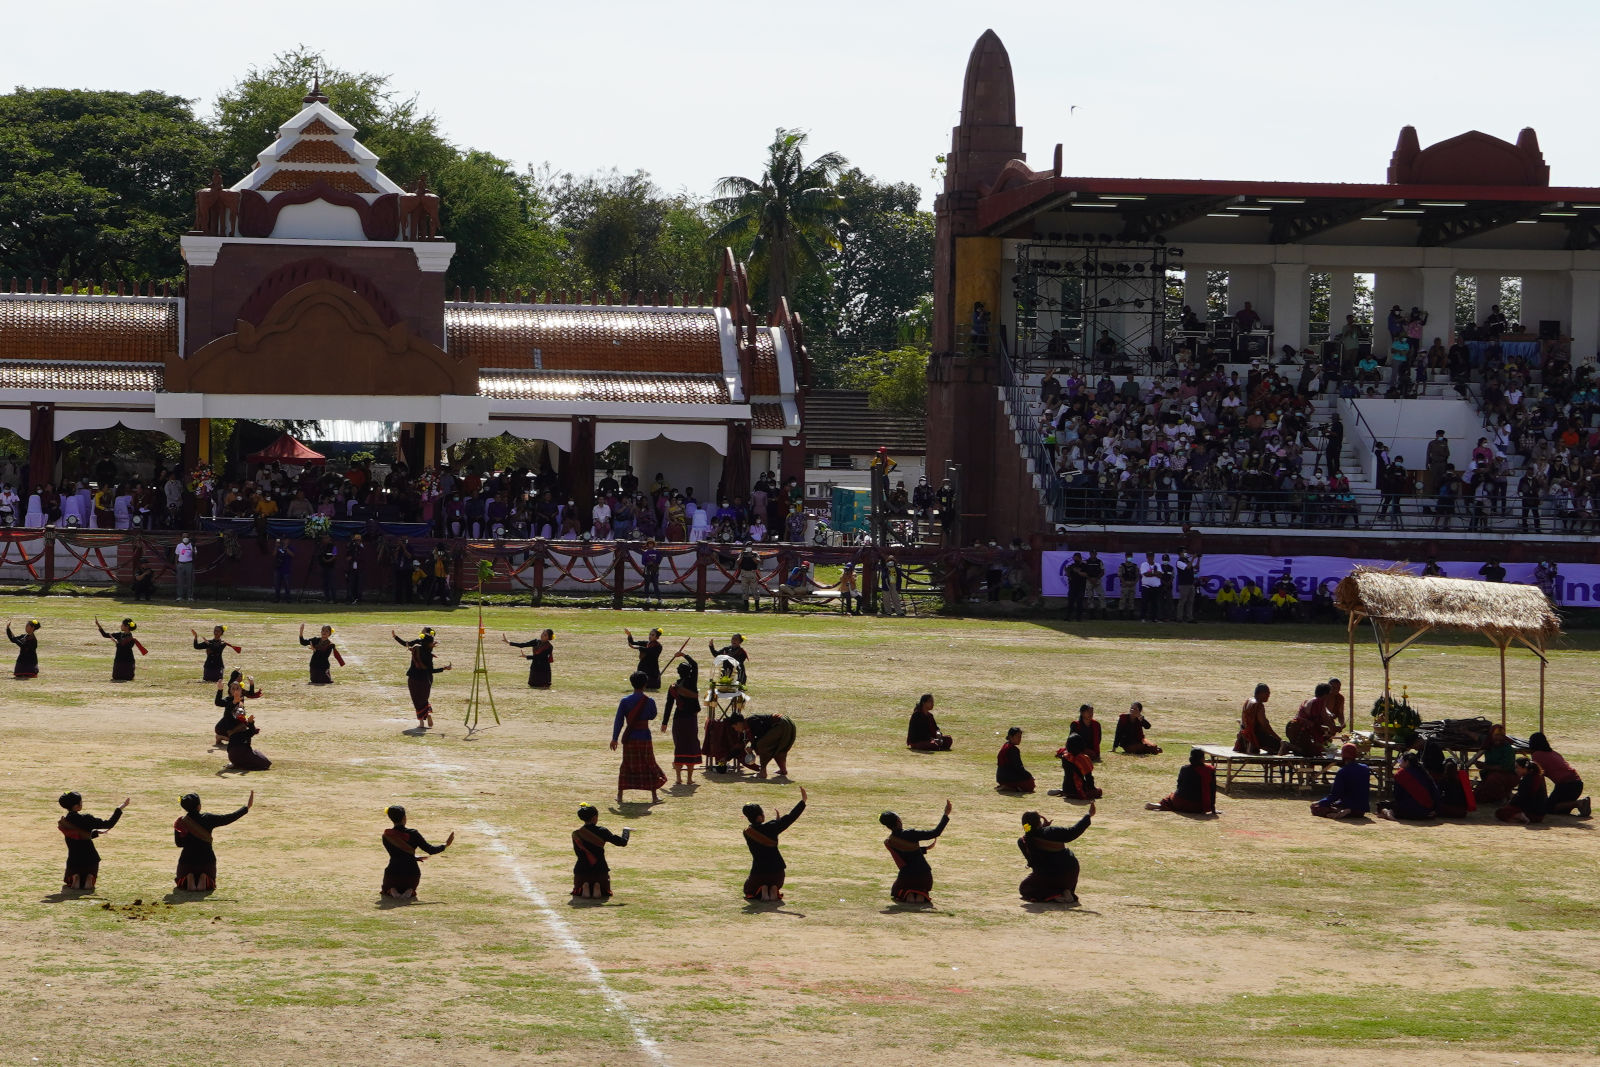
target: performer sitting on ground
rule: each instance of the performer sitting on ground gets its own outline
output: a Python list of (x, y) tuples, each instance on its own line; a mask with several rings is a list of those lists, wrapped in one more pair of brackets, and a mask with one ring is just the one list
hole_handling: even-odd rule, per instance
[(923, 694), (911, 714), (907, 732), (906, 745), (908, 749), (920, 751), (950, 751), (953, 745), (953, 739), (941, 731), (933, 714), (934, 698), (932, 694)]
[(18, 652), (14, 667), (14, 677), (21, 679), (30, 679), (38, 676), (38, 643), (36, 633), (42, 624), (35, 618), (31, 618), (26, 621), (22, 635), (13, 633), (10, 622), (6, 624), (6, 634), (9, 640), (18, 646)]
[[(264, 695), (264, 691), (257, 688), (253, 679), (246, 678), (241, 669), (235, 669), (230, 672), (228, 679), (229, 693), (240, 699), (257, 699)], [(227, 748), (227, 739), (226, 732), (232, 720), (228, 704), (218, 704), (225, 709), (214, 729), (216, 748)]]
[(746, 666), (749, 656), (743, 645), (744, 639), (742, 634), (734, 632), (728, 645), (718, 650), (713, 641), (707, 641), (713, 658), (727, 656), (737, 663), (737, 679), (740, 686), (746, 686), (748, 683)]
[(1255, 688), (1253, 697), (1247, 700), (1242, 707), (1240, 729), (1234, 745), (1234, 751), (1243, 753), (1277, 755), (1283, 751), (1283, 743), (1273, 729), (1267, 715), (1266, 704), (1270, 697), (1270, 686), (1261, 682)]
[(1215, 768), (1206, 763), (1204, 751), (1194, 747), (1190, 752), (1188, 764), (1179, 769), (1175, 791), (1160, 801), (1146, 804), (1146, 810), (1160, 810), (1199, 814), (1216, 814), (1215, 799)]
[(213, 636), (205, 641), (200, 641), (197, 630), (191, 629), (193, 647), (206, 653), (203, 665), (202, 680), (208, 682), (221, 682), (224, 676), (225, 666), (223, 660), (223, 651), (231, 647), (237, 654), (242, 652), (242, 647), (227, 642), (222, 638), (227, 629), (225, 625), (217, 624), (213, 629)]
[(1359, 762), (1360, 750), (1355, 744), (1346, 743), (1341, 750), (1341, 767), (1335, 775), (1329, 794), (1311, 805), (1311, 813), (1316, 816), (1337, 819), (1365, 816), (1370, 809), (1371, 771), (1366, 764)]
[(1591, 813), (1591, 799), (1583, 795), (1583, 781), (1574, 767), (1552, 749), (1544, 732), (1536, 732), (1529, 736), (1529, 760), (1538, 765), (1549, 785), (1547, 813), (1561, 815), (1574, 814), (1587, 819)]
[(218, 680), (214, 703), (223, 710), (223, 716), (216, 729), (217, 736), (227, 749), (230, 765), (241, 771), (268, 770), (272, 764), (266, 755), (253, 748), (252, 738), (260, 732), (254, 722), (253, 716), (246, 715), (243, 709), (243, 702), (246, 698), (243, 685), (238, 680), (230, 683)]
[(1419, 755), (1415, 752), (1406, 752), (1394, 772), (1394, 801), (1378, 806), (1378, 816), (1391, 820), (1427, 820), (1436, 818), (1440, 795), (1438, 786), (1422, 767)]
[(623, 847), (628, 845), (632, 830), (625, 827), (620, 837), (598, 823), (599, 811), (596, 806), (586, 803), (580, 806), (577, 813), (582, 823), (571, 835), (576, 860), (573, 870), (574, 883), (571, 895), (576, 898), (605, 900), (612, 896), (609, 865), (606, 856), (605, 848), (608, 843)]
[(1496, 723), (1491, 725), (1487, 745), (1483, 753), (1480, 768), (1480, 779), (1475, 789), (1475, 798), (1478, 804), (1484, 806), (1497, 806), (1502, 804), (1510, 797), (1518, 782), (1516, 767), (1516, 750), (1508, 738), (1504, 727)]
[(693, 773), (702, 759), (699, 726), (701, 706), (698, 691), (698, 664), (691, 656), (684, 655), (678, 667), (678, 679), (668, 688), (662, 712), (661, 732), (671, 729), (674, 749), (673, 764), (677, 785), (693, 784)]
[(667, 781), (654, 756), (649, 721), (657, 716), (656, 703), (644, 692), (647, 678), (643, 671), (635, 671), (629, 678), (633, 693), (619, 700), (610, 747), (615, 752), (620, 741), (623, 747), (623, 755), (618, 777), (617, 800), (620, 804), (624, 790), (632, 789), (650, 791), (653, 803), (659, 801), (658, 791)]
[(1035, 789), (1035, 780), (1024, 767), (1019, 746), (1023, 736), (1021, 728), (1013, 727), (1008, 730), (1005, 741), (997, 753), (996, 791), (1024, 794), (1032, 793)]
[(1542, 823), (1548, 810), (1548, 798), (1546, 780), (1541, 767), (1527, 756), (1519, 756), (1514, 760), (1518, 781), (1516, 788), (1508, 803), (1496, 810), (1496, 818), (1501, 821), (1521, 824)]
[(1071, 734), (1063, 747), (1057, 750), (1056, 755), (1062, 764), (1064, 775), (1061, 790), (1051, 790), (1049, 795), (1062, 797), (1066, 799), (1095, 800), (1103, 796), (1103, 791), (1095, 786), (1092, 760), (1089, 755), (1088, 734), (1080, 732)]
[(83, 812), (81, 794), (70, 790), (59, 797), (58, 802), (66, 812), (57, 823), (66, 841), (67, 859), (63, 880), (63, 891), (91, 891), (96, 887), (100, 858), (93, 839), (115, 827), (130, 799), (125, 798), (109, 819), (101, 819)]
[(762, 806), (752, 803), (744, 805), (742, 811), (748, 823), (743, 832), (752, 858), (751, 869), (744, 885), (744, 895), (747, 900), (774, 901), (780, 902), (784, 899), (782, 891), (786, 875), (786, 864), (779, 849), (779, 836), (793, 824), (805, 810), (807, 796), (805, 788), (800, 787), (800, 802), (786, 815), (779, 813), (771, 822), (767, 821)]
[(318, 637), (309, 639), (305, 635), (305, 623), (300, 626), (299, 641), (302, 647), (312, 647), (312, 652), (309, 663), (309, 682), (313, 685), (327, 685), (333, 682), (329, 661), (331, 656), (342, 668), (345, 664), (332, 638), (335, 629), (330, 625), (322, 625)]
[(661, 686), (661, 666), (660, 659), (662, 648), (660, 641), (663, 631), (658, 628), (652, 628), (646, 640), (641, 642), (633, 638), (631, 630), (624, 630), (629, 647), (638, 650), (638, 661), (635, 671), (645, 676), (646, 680), (643, 689), (657, 692)]
[(1030, 902), (1077, 904), (1079, 900), (1076, 891), (1080, 868), (1077, 858), (1067, 845), (1087, 830), (1096, 811), (1096, 805), (1091, 803), (1088, 812), (1071, 827), (1055, 827), (1037, 811), (1025, 812), (1022, 816), (1023, 835), (1016, 842), (1032, 872), (1019, 885), (1019, 895)]
[[(407, 826), (407, 811), (402, 805), (392, 805), (385, 810), (393, 826), (382, 832), (382, 842), (390, 860), (384, 870), (380, 892), (384, 897), (415, 900), (420, 879), (420, 863), (430, 855), (441, 853), (453, 843), (454, 833), (450, 833), (445, 842), (437, 846), (429, 844), (420, 832)], [(418, 848), (427, 854), (420, 857), (415, 854)]]
[(734, 711), (726, 720), (737, 734), (748, 738), (755, 758), (759, 761), (758, 778), (768, 778), (768, 765), (775, 761), (777, 765), (777, 776), (788, 778), (787, 757), (795, 742), (797, 734), (795, 725), (791, 719), (781, 714), (761, 714), (746, 716)]
[(431, 627), (424, 627), (415, 640), (400, 639), (395, 631), (391, 629), (391, 635), (395, 641), (410, 651), (410, 660), (406, 673), (407, 686), (419, 726), (430, 729), (433, 725), (431, 697), (434, 675), (452, 669), (450, 664), (440, 667), (434, 667), (436, 644), (436, 631)]
[(1093, 705), (1085, 703), (1080, 706), (1078, 717), (1069, 724), (1069, 737), (1083, 734), (1087, 743), (1085, 751), (1093, 763), (1101, 763), (1102, 724), (1095, 718)]
[(1286, 724), (1285, 734), (1290, 751), (1295, 755), (1306, 758), (1318, 758), (1323, 756), (1334, 735), (1335, 719), (1326, 707), (1326, 698), (1331, 690), (1327, 682), (1316, 685), (1313, 697), (1301, 703), (1294, 718)]
[(106, 632), (96, 616), (95, 623), (102, 637), (112, 640), (116, 644), (112, 675), (112, 682), (124, 682), (133, 680), (135, 676), (135, 662), (133, 653), (136, 647), (142, 655), (148, 652), (134, 636), (137, 625), (131, 618), (124, 618), (116, 632), (112, 633)]
[(502, 633), (502, 637), (506, 644), (513, 648), (530, 650), (526, 656), (529, 663), (528, 687), (538, 689), (548, 689), (552, 685), (553, 639), (553, 629), (543, 629), (538, 637), (526, 642), (512, 642)]
[(254, 793), (252, 789), (244, 806), (224, 815), (202, 812), (200, 796), (190, 792), (179, 799), (184, 814), (174, 822), (174, 845), (180, 849), (175, 878), (176, 889), (196, 892), (209, 892), (216, 887), (216, 856), (212, 846), (213, 832), (216, 828), (230, 824), (243, 817), (253, 806)]
[(1162, 750), (1159, 746), (1146, 741), (1144, 731), (1151, 728), (1151, 724), (1145, 716), (1142, 702), (1134, 701), (1130, 706), (1128, 711), (1120, 715), (1115, 728), (1112, 751), (1120, 747), (1125, 754), (1138, 755), (1149, 755), (1160, 754)]
[(1440, 801), (1437, 808), (1438, 815), (1445, 818), (1462, 818), (1475, 811), (1477, 807), (1468, 775), (1455, 758), (1444, 758), (1440, 762), (1436, 772), (1432, 766), (1427, 769), (1440, 789)]
[(896, 813), (886, 811), (880, 815), (880, 823), (890, 831), (884, 842), (899, 872), (891, 888), (891, 898), (899, 903), (931, 904), (932, 872), (925, 856), (947, 827), (952, 808), (951, 802), (947, 800), (942, 817), (933, 830), (923, 831), (905, 828), (900, 817)]

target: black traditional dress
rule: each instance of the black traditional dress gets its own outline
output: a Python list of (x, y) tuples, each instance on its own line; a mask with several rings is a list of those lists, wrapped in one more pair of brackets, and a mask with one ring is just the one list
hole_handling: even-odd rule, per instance
[(300, 644), (304, 647), (312, 647), (312, 652), (309, 664), (309, 679), (311, 684), (318, 685), (332, 684), (330, 656), (343, 666), (344, 662), (332, 640), (318, 636), (314, 638), (300, 637)]
[(136, 647), (142, 647), (132, 633), (126, 633), (120, 630), (109, 633), (97, 625), (102, 636), (116, 644), (111, 681), (116, 682), (132, 681), (135, 676), (135, 668), (134, 651)]
[(675, 766), (696, 766), (700, 763), (702, 756), (699, 722), (701, 707), (697, 691), (679, 681), (670, 685), (665, 699), (662, 723), (662, 729), (671, 728), (674, 747), (673, 762)]
[(38, 676), (37, 636), (26, 632), (15, 634), (7, 623), (6, 635), (19, 649), (14, 667), (14, 676), (18, 678), (33, 678)]
[(406, 674), (408, 690), (413, 704), (415, 714), (419, 721), (431, 717), (431, 692), (434, 676), (445, 669), (434, 666), (435, 646), (432, 641), (421, 639), (408, 641), (395, 636), (396, 642), (410, 650), (411, 658)]
[(417, 848), (430, 855), (441, 853), (446, 846), (429, 844), (417, 830), (409, 828), (391, 827), (382, 833), (382, 842), (389, 856), (389, 862), (384, 871), (381, 892), (388, 895), (392, 889), (402, 896), (414, 896), (420, 881), (420, 864), (415, 855)]
[(204, 650), (206, 654), (203, 666), (202, 676), (204, 681), (215, 683), (224, 677), (223, 651), (229, 644), (218, 637), (203, 641), (195, 639), (192, 646), (197, 650)]
[(945, 814), (932, 831), (921, 831), (903, 828), (892, 832), (884, 842), (899, 871), (891, 890), (893, 900), (904, 902), (911, 898), (908, 894), (917, 894), (925, 901), (932, 888), (932, 871), (925, 857), (928, 847), (921, 842), (937, 839), (947, 827), (949, 816)]
[(786, 865), (778, 846), (779, 835), (789, 828), (806, 808), (803, 799), (786, 815), (771, 821), (747, 825), (743, 832), (752, 858), (751, 868), (744, 886), (744, 894), (747, 899), (758, 899), (763, 888), (769, 890), (769, 897), (775, 895), (781, 900), (781, 889), (786, 879)]
[(178, 889), (185, 889), (188, 878), (195, 875), (201, 889), (214, 889), (216, 882), (216, 856), (212, 846), (212, 834), (215, 828), (231, 824), (244, 816), (250, 809), (242, 806), (233, 812), (223, 815), (211, 813), (184, 814), (174, 822), (174, 844), (181, 850), (176, 869), (175, 884)]
[(1045, 902), (1059, 899), (1070, 902), (1076, 900), (1076, 888), (1080, 867), (1075, 855), (1066, 845), (1080, 836), (1090, 826), (1091, 816), (1087, 813), (1072, 827), (1049, 826), (1036, 828), (1018, 839), (1018, 847), (1032, 871), (1019, 886), (1019, 893), (1023, 899), (1035, 902)]
[[(68, 888), (91, 888), (98, 874), (100, 857), (92, 840), (98, 833), (113, 828), (121, 818), (122, 808), (117, 808), (109, 819), (101, 819), (82, 812), (66, 812), (58, 822), (58, 828), (66, 838), (67, 856), (63, 885)], [(76, 887), (71, 882), (76, 875), (77, 879)]]
[(531, 650), (527, 656), (529, 663), (528, 687), (546, 690), (551, 687), (552, 681), (553, 644), (540, 638), (534, 638), (527, 642), (510, 642), (510, 647)]
[(599, 824), (584, 824), (572, 832), (572, 840), (576, 861), (573, 869), (574, 885), (571, 896), (584, 897), (583, 888), (587, 885), (600, 887), (599, 898), (608, 898), (612, 895), (605, 847), (607, 843), (625, 847), (628, 843), (627, 835), (618, 836)]
[(242, 703), (232, 701), (226, 693), (220, 692), (215, 697), (215, 704), (224, 709), (224, 713), (216, 728), (217, 735), (227, 747), (230, 764), (237, 769), (247, 771), (271, 769), (271, 760), (263, 753), (253, 748), (252, 738), (261, 732), (244, 713)]
[(660, 659), (662, 648), (658, 640), (639, 641), (630, 637), (628, 643), (630, 647), (639, 651), (639, 657), (636, 671), (646, 674), (646, 682), (643, 688), (650, 691), (658, 691), (661, 686), (661, 676)]

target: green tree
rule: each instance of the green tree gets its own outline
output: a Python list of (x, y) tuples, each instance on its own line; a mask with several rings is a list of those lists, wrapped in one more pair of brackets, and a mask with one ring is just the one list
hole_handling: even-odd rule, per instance
[(924, 343), (905, 345), (888, 350), (865, 353), (851, 360), (842, 370), (841, 377), (847, 387), (867, 390), (870, 407), (908, 415), (920, 415), (926, 412), (927, 392), (926, 372), (930, 348)]
[(747, 248), (753, 273), (764, 283), (769, 308), (776, 309), (785, 298), (791, 297), (795, 280), (807, 272), (821, 270), (823, 255), (839, 249), (845, 204), (834, 185), (848, 162), (838, 153), (829, 152), (807, 161), (804, 156), (807, 133), (779, 128), (768, 150), (767, 162), (760, 181), (735, 175), (719, 180), (711, 208), (725, 218), (714, 239)]
[(214, 157), (214, 144), (206, 125), (195, 117), (189, 100), (159, 92), (128, 93), (59, 89), (21, 89), (0, 97), (0, 273), (29, 277), (175, 279), (183, 269), (175, 239), (192, 221), (194, 191), (202, 185)]
[(541, 224), (542, 208), (526, 174), (515, 172), (509, 163), (486, 152), (470, 151), (444, 164), (438, 171), (436, 189), (440, 197), (441, 226), (445, 234), (458, 245), (446, 278), (450, 284), (462, 287), (513, 287), (546, 277), (558, 270), (561, 242), (548, 224)]
[(568, 173), (554, 173), (546, 169), (540, 176), (541, 196), (549, 205), (566, 257), (553, 284), (564, 288), (629, 293), (664, 293), (710, 289), (717, 261), (711, 225), (703, 202), (685, 194), (667, 196), (644, 170), (625, 174), (615, 169), (581, 177)]

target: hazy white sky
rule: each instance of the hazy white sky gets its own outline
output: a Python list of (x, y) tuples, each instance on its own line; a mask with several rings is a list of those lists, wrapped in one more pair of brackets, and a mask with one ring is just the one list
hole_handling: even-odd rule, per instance
[(663, 187), (705, 194), (723, 174), (758, 174), (762, 149), (780, 124), (808, 129), (814, 150), (836, 150), (879, 178), (918, 182), (931, 202), (933, 157), (948, 149), (967, 53), (984, 28), (994, 27), (1010, 51), (1030, 162), (1047, 167), (1054, 143), (1065, 143), (1065, 173), (1077, 175), (1381, 181), (1400, 126), (1413, 123), (1425, 145), (1473, 127), (1512, 140), (1523, 125), (1536, 127), (1555, 184), (1600, 185), (1600, 139), (1594, 135), (1600, 3), (1571, 0), (1343, 0), (1339, 3), (1179, 0), (986, 4), (950, 0), (693, 4), (631, 0), (432, 3), (117, 2), (31, 3), (7, 0), (0, 85), (160, 89), (199, 99), (201, 110), (249, 67), (299, 43), (321, 49), (336, 66), (390, 73), (397, 89), (418, 94), (452, 141), (512, 159), (582, 172), (611, 166), (649, 170)]

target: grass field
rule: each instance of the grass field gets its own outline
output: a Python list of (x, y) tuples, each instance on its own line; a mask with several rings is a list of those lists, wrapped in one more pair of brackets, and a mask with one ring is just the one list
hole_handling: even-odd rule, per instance
[[(375, 607), (364, 613), (139, 605), (140, 635), (149, 650), (132, 685), (109, 685), (110, 647), (92, 629), (131, 610), (112, 600), (10, 598), (5, 611), (42, 616), (40, 680), (0, 680), (0, 802), (10, 817), (0, 855), (0, 1064), (769, 1064), (1266, 1063), (1406, 1063), (1447, 1054), (1453, 1063), (1592, 1063), (1600, 1051), (1600, 865), (1593, 823), (1558, 818), (1535, 829), (1497, 825), (1491, 817), (1421, 826), (1312, 820), (1304, 796), (1241, 787), (1213, 821), (1142, 810), (1168, 791), (1190, 743), (1231, 741), (1239, 703), (1258, 679), (1270, 682), (1279, 724), (1318, 680), (1347, 675), (1343, 629), (1187, 627), (493, 608), (486, 618), (501, 725), (466, 739), (459, 720), (471, 678), (475, 615)], [(786, 810), (799, 797), (795, 784), (701, 779), (654, 805), (614, 803), (616, 755), (607, 750), (612, 712), (633, 662), (620, 631), (657, 624), (696, 653), (737, 628), (748, 635), (754, 707), (791, 713), (800, 728), (790, 774), (811, 793), (808, 812), (785, 838), (789, 900), (779, 911), (747, 907), (738, 892), (747, 866), (738, 807), (751, 799)], [(1018, 815), (1030, 803), (992, 792), (993, 756), (1007, 725), (1024, 726), (1028, 764), (1044, 789), (1059, 777), (1052, 754), (1079, 702), (1092, 701), (1109, 727), (1130, 699), (1143, 699), (1163, 756), (1106, 756), (1100, 816), (1076, 846), (1084, 869), (1079, 910), (1019, 903)], [(253, 705), (272, 770), (238, 776), (210, 746), (215, 712), (187, 631), (224, 621), (267, 696)], [(1423, 715), (1499, 714), (1494, 650), (1465, 641), (1424, 643), (1395, 662)], [(1558, 749), (1600, 781), (1592, 635), (1551, 657), (1549, 732)], [(209, 898), (170, 895), (177, 795), (196, 789), (214, 810), (233, 808), (254, 787), (256, 810), (217, 834), (220, 888)], [(878, 812), (892, 807), (912, 825), (932, 825), (946, 797), (956, 805), (950, 829), (933, 853), (935, 911), (893, 908)], [(59, 900), (58, 792), (80, 788), (97, 815), (131, 794), (123, 824), (102, 839), (101, 888), (92, 898)], [(419, 905), (380, 907), (383, 807), (398, 800), (432, 841), (457, 831), (457, 847), (425, 864)], [(635, 827), (634, 844), (611, 855), (616, 898), (604, 908), (569, 904), (573, 809), (589, 799), (611, 828)], [(439, 731), (415, 737), (392, 627), (409, 637), (425, 622), (440, 628)], [(308, 687), (296, 627), (332, 620), (349, 663), (331, 688)], [(500, 630), (522, 639), (544, 624), (557, 630), (556, 689), (534, 694)], [(903, 726), (916, 695), (929, 689), (957, 750), (938, 756), (906, 753)], [(1511, 662), (1513, 733), (1531, 731), (1537, 670), (1525, 654)], [(1358, 719), (1373, 700), (1376, 657), (1364, 648), (1355, 687)], [(1041, 793), (1030, 802), (1063, 819), (1080, 810)], [(656, 749), (670, 775), (670, 742)]]

